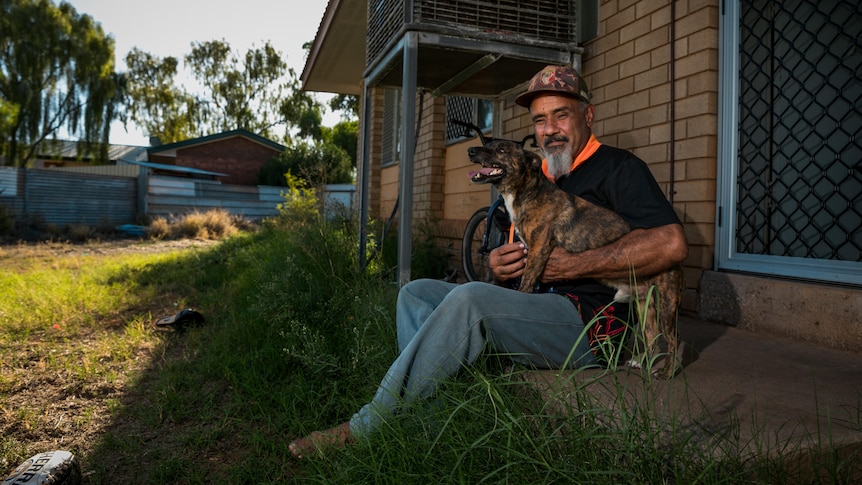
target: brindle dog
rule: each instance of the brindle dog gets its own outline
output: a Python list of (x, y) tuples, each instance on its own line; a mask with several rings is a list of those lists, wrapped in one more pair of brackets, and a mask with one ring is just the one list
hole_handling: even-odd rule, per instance
[[(604, 246), (631, 232), (628, 224), (614, 212), (567, 193), (546, 178), (541, 170), (542, 160), (534, 153), (523, 149), (521, 145), (507, 140), (495, 140), (482, 147), (472, 147), (467, 150), (471, 161), (482, 165), (482, 169), (469, 174), (473, 183), (492, 183), (503, 196), (507, 209), (521, 239), (529, 249), (520, 287), (522, 292), (531, 292), (543, 271), (553, 248), (559, 246), (573, 253)], [(645, 309), (647, 313), (642, 316), (644, 344), (643, 355), (633, 357), (629, 364), (636, 368), (657, 356), (659, 336), (663, 336), (667, 345), (667, 353), (662, 365), (653, 368), (652, 375), (664, 379), (672, 377), (681, 366), (676, 329), (677, 316), (684, 286), (683, 273), (679, 265), (667, 271), (648, 277), (634, 275), (629, 279), (602, 279), (600, 282), (617, 290), (615, 298), (620, 301), (638, 300), (639, 313)], [(659, 297), (648, 304), (647, 299), (651, 299), (656, 291)]]

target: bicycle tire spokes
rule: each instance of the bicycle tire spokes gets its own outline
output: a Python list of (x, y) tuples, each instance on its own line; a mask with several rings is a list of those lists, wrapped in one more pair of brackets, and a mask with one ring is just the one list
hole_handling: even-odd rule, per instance
[(508, 217), (503, 208), (497, 205), (490, 207), (484, 207), (475, 212), (468, 222), (462, 241), (462, 265), (466, 281), (477, 281), (492, 282), (493, 278), (488, 261), (490, 252), (497, 247), (505, 243), (508, 233)]

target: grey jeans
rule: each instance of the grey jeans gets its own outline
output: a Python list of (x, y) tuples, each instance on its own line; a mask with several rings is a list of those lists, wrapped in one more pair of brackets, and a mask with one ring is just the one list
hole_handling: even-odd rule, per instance
[(484, 283), (475, 282), (458, 285), (438, 280), (422, 279), (407, 283), (399, 292), (396, 313), (396, 320), (399, 355), (385, 375), (372, 401), (361, 408), (350, 420), (350, 430), (356, 437), (372, 432), (397, 411), (400, 403), (429, 397), (435, 390), (439, 381), (475, 361), (486, 345), (496, 352), (507, 354), (512, 360), (539, 368), (559, 369), (565, 366), (572, 368), (596, 364), (596, 359), (590, 351), (584, 323), (570, 300), (558, 294), (529, 294)]

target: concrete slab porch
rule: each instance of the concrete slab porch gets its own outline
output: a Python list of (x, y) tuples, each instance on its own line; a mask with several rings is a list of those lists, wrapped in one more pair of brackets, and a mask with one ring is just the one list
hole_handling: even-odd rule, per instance
[(533, 371), (525, 373), (525, 378), (538, 384), (549, 400), (571, 399), (571, 386), (583, 387), (599, 402), (610, 408), (635, 405), (646, 406), (663, 420), (674, 423), (678, 430), (693, 430), (705, 449), (718, 453), (730, 452), (729, 443), (738, 443), (738, 448), (731, 452), (746, 454), (770, 449), (772, 455), (838, 449), (855, 469), (852, 473), (862, 484), (862, 353), (845, 351), (773, 335), (767, 335), (683, 316), (679, 321), (680, 336), (686, 344), (683, 369), (674, 379), (667, 381), (644, 379), (645, 372), (623, 366), (614, 372), (594, 370), (578, 371)]

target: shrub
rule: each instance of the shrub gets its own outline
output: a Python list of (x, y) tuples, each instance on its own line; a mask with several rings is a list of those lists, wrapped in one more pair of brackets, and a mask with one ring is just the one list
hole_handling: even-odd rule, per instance
[(179, 236), (184, 237), (206, 239), (217, 239), (231, 235), (237, 232), (230, 214), (222, 208), (205, 212), (200, 212), (196, 211), (185, 215), (174, 224), (174, 233)]
[[(395, 288), (372, 271), (360, 269), (358, 265), (358, 234), (356, 222), (351, 219), (328, 219), (314, 212), (314, 217), (298, 218), (293, 211), (264, 227), (266, 231), (278, 232), (279, 247), (270, 248), (271, 259), (261, 260), (253, 272), (258, 275), (258, 288), (254, 295), (251, 311), (255, 317), (274, 325), (283, 341), (283, 352), (291, 367), (298, 366), (307, 377), (319, 379), (318, 386), (369, 386), (367, 371), (372, 362), (383, 368), (393, 357), (390, 352), (394, 347), (393, 320)], [(309, 203), (314, 197), (295, 193), (288, 206), (296, 204), (304, 211), (310, 211)]]
[[(184, 215), (171, 222), (161, 216), (153, 219), (147, 229), (148, 236), (155, 239), (189, 238), (208, 239), (221, 239), (235, 234), (240, 230), (237, 226), (240, 221), (224, 209), (214, 209), (204, 212), (195, 211)], [(242, 221), (243, 227), (248, 228), (248, 223)]]
[(151, 238), (160, 239), (165, 239), (171, 237), (171, 226), (165, 217), (155, 217), (150, 223), (147, 229), (147, 233)]
[(258, 180), (262, 185), (289, 186), (285, 178), (285, 173), (291, 173), (305, 180), (312, 186), (337, 183), (352, 183), (354, 166), (353, 161), (346, 151), (332, 143), (325, 142), (320, 144), (312, 145), (302, 143), (288, 148), (280, 155), (267, 161), (258, 173)]
[(93, 229), (89, 226), (85, 224), (74, 224), (66, 227), (65, 233), (71, 242), (85, 242), (89, 240), (94, 233)]
[(288, 172), (285, 176), (287, 183), (287, 190), (281, 194), (285, 197), (285, 201), (277, 206), (279, 213), (279, 219), (286, 224), (306, 224), (316, 220), (319, 216), (319, 201), (315, 192), (306, 181)]

